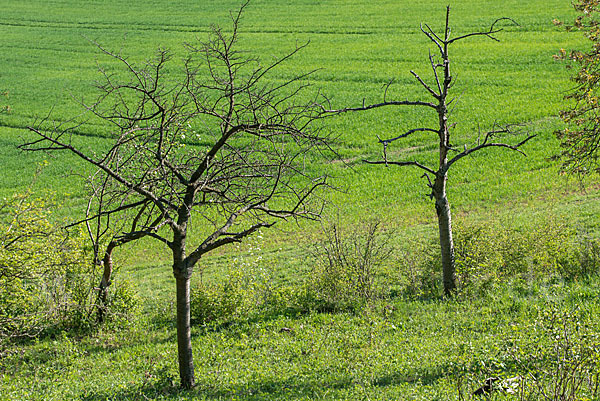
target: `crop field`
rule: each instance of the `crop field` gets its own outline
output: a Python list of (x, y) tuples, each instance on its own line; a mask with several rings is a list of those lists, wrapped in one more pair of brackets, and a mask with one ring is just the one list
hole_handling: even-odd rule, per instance
[[(467, 161), (451, 176), (450, 199), (457, 210), (467, 212), (477, 209), (498, 209), (577, 188), (556, 175), (556, 164), (546, 160), (557, 152), (557, 141), (551, 136), (558, 123), (556, 117), (570, 84), (565, 66), (551, 58), (561, 48), (574, 48), (582, 39), (576, 34), (568, 34), (553, 26), (552, 19), (569, 19), (570, 8), (558, 1), (544, 6), (545, 15), (531, 2), (477, 3), (463, 2), (452, 7), (451, 22), (456, 33), (487, 28), (497, 17), (510, 16), (521, 25), (507, 24), (499, 35), (500, 43), (481, 37), (456, 45), (452, 67), (456, 77), (455, 95), (461, 97), (451, 117), (457, 142), (470, 144), (476, 140), (477, 129), (488, 130), (495, 124), (524, 123), (524, 129), (539, 135), (527, 148), (528, 157), (495, 150)], [(39, 5), (29, 2), (7, 5), (2, 16), (3, 51), (0, 87), (9, 92), (10, 114), (2, 116), (3, 166), (7, 167), (1, 179), (0, 190), (5, 194), (29, 184), (29, 175), (41, 158), (17, 153), (11, 145), (18, 144), (24, 128), (51, 113), (52, 120), (67, 121), (83, 112), (77, 101), (95, 99), (94, 83), (100, 79), (97, 68), (111, 63), (90, 41), (95, 41), (138, 62), (150, 58), (158, 47), (171, 49), (175, 55), (172, 68), (177, 71), (177, 55), (183, 52), (183, 43), (204, 39), (212, 23), (228, 28), (228, 12), (236, 8), (236, 3), (194, 5), (172, 2), (168, 6), (139, 2), (123, 12), (118, 4), (104, 2), (91, 5), (66, 2)], [(310, 45), (276, 72), (282, 79), (315, 70), (310, 79), (315, 94), (318, 90), (329, 98), (334, 108), (381, 101), (384, 85), (393, 80), (388, 97), (398, 99), (424, 99), (427, 95), (408, 71), (412, 70), (429, 80), (428, 53), (431, 49), (426, 37), (418, 30), (421, 22), (440, 30), (446, 9), (443, 3), (432, 3), (424, 10), (417, 6), (378, 1), (377, 5), (341, 2), (316, 6), (309, 3), (276, 4), (257, 2), (250, 5), (242, 20), (240, 50), (269, 61), (310, 40)], [(352, 217), (367, 209), (374, 214), (398, 215), (397, 221), (420, 219), (430, 207), (421, 175), (409, 168), (384, 169), (361, 164), (364, 157), (379, 157), (381, 150), (376, 137), (387, 138), (438, 118), (419, 109), (389, 109), (349, 115), (327, 121), (326, 130), (339, 141), (336, 149), (352, 169), (341, 163), (316, 162), (334, 177), (334, 184), (344, 191), (328, 195), (334, 204)], [(392, 151), (431, 161), (436, 144), (423, 135), (393, 144)], [(44, 185), (77, 198), (69, 189), (73, 187), (62, 175), (70, 170), (52, 162)], [(92, 122), (80, 132), (93, 148), (107, 132)]]
[[(0, 352), (0, 400), (218, 400), (305, 400), (328, 399), (369, 400), (450, 400), (477, 399), (470, 394), (488, 377), (520, 374), (551, 355), (556, 338), (556, 327), (548, 324), (547, 315), (576, 322), (597, 338), (600, 301), (598, 277), (580, 280), (537, 280), (500, 284), (491, 291), (450, 301), (424, 293), (405, 295), (410, 283), (427, 275), (411, 273), (414, 266), (427, 265), (437, 231), (436, 215), (422, 171), (416, 168), (366, 165), (363, 159), (380, 160), (383, 149), (377, 138), (392, 138), (413, 128), (437, 124), (437, 114), (426, 109), (398, 106), (327, 117), (316, 123), (332, 140), (336, 156), (307, 156), (306, 169), (329, 175), (332, 187), (318, 195), (326, 201), (322, 222), (282, 222), (245, 244), (220, 249), (204, 259), (193, 280), (217, 284), (242, 273), (253, 285), (281, 286), (282, 299), (299, 298), (315, 264), (314, 245), (326, 240), (322, 227), (334, 222), (350, 233), (376, 220), (394, 252), (382, 265), (386, 279), (401, 277), (402, 284), (387, 285), (388, 296), (373, 305), (330, 313), (287, 306), (245, 313), (192, 328), (198, 388), (188, 391), (178, 390), (173, 279), (167, 249), (147, 239), (117, 251), (118, 279), (127, 279), (139, 295), (139, 311), (133, 322), (75, 335), (63, 331), (40, 338), (7, 344)], [(522, 148), (526, 155), (500, 148), (484, 150), (461, 160), (449, 173), (448, 195), (457, 229), (491, 232), (529, 248), (543, 248), (554, 242), (600, 238), (600, 195), (597, 177), (578, 178), (561, 172), (560, 144), (554, 132), (565, 127), (557, 114), (571, 105), (564, 98), (573, 86), (566, 64), (553, 58), (560, 50), (586, 47), (583, 35), (554, 26), (553, 20), (572, 21), (576, 14), (567, 0), (460, 0), (451, 5), (450, 20), (453, 36), (486, 29), (502, 16), (496, 41), (482, 36), (455, 43), (450, 55), (456, 99), (450, 116), (454, 147), (473, 146), (480, 132), (514, 123), (520, 132), (502, 139), (515, 144), (530, 134), (537, 135)], [(169, 49), (173, 57), (166, 70), (174, 77), (181, 75), (186, 44), (205, 40), (213, 25), (231, 30), (231, 13), (240, 7), (239, 1), (146, 0), (44, 1), (3, 0), (0, 15), (0, 94), (0, 106), (9, 105), (9, 113), (0, 113), (0, 199), (33, 188), (37, 195), (55, 198), (54, 214), (61, 222), (77, 220), (85, 213), (85, 189), (80, 178), (90, 173), (88, 166), (69, 154), (22, 152), (16, 146), (33, 137), (26, 127), (38, 124), (78, 124), (72, 140), (86, 150), (106, 148), (111, 126), (84, 113), (82, 105), (96, 100), (100, 69), (120, 74), (119, 66), (97, 46), (119, 53), (138, 66), (160, 49)], [(409, 71), (433, 83), (428, 57), (437, 50), (419, 28), (426, 23), (437, 33), (443, 30), (447, 1), (252, 0), (242, 13), (238, 51), (269, 63), (306, 44), (305, 48), (274, 70), (267, 80), (276, 84), (310, 72), (302, 95), (337, 109), (390, 100), (428, 100), (428, 94)], [(386, 148), (389, 159), (435, 164), (438, 144), (427, 132), (393, 142)], [(564, 329), (561, 347), (575, 337), (592, 342), (582, 332)], [(522, 258), (537, 266), (538, 256), (521, 249)], [(503, 241), (490, 239), (486, 246), (498, 248)], [(518, 399), (503, 393), (492, 399)]]

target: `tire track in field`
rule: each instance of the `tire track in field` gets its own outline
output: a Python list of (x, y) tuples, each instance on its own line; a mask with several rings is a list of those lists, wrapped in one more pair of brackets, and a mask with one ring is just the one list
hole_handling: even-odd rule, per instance
[[(88, 22), (40, 20), (32, 19), (0, 21), (0, 26), (38, 28), (76, 29), (99, 30), (154, 31), (158, 32), (162, 31), (200, 33), (208, 33), (212, 31), (210, 25), (201, 26), (189, 24), (172, 25), (160, 25), (152, 23), (137, 23), (125, 22), (121, 23), (107, 22)], [(282, 27), (274, 28), (266, 28), (249, 25), (242, 31), (253, 34), (307, 34), (330, 35), (356, 35), (399, 34), (420, 33), (418, 28), (414, 26), (367, 26), (360, 28), (353, 26), (345, 26), (328, 29), (309, 29), (303, 28), (287, 29)], [(518, 30), (529, 32), (546, 32), (553, 28), (546, 24), (540, 23), (534, 23)], [(464, 27), (469, 31), (477, 28)], [(230, 32), (227, 28), (223, 32)]]
[[(95, 138), (104, 139), (106, 140), (111, 139), (109, 135), (100, 133), (83, 130), (81, 126), (71, 129), (65, 128), (65, 132), (71, 135), (82, 137)], [(35, 126), (33, 124), (25, 124), (16, 122), (10, 123), (0, 122), (0, 128), (19, 130), (29, 131), (29, 127)], [(40, 130), (44, 132), (49, 132), (54, 130), (51, 129), (47, 129), (41, 126)], [(62, 123), (64, 122), (64, 120), (56, 119), (55, 122)]]
[[(158, 32), (163, 31), (201, 33), (213, 32), (209, 26), (182, 25), (166, 25), (158, 26), (154, 24), (133, 24), (101, 22), (88, 23), (80, 22), (65, 22), (38, 20), (26, 20), (12, 21), (0, 21), (0, 26), (14, 27), (37, 28), (76, 29), (99, 30), (154, 31)], [(396, 33), (402, 31), (412, 31), (408, 29), (373, 27), (361, 29), (354, 27), (346, 27), (339, 30), (315, 29), (293, 29), (275, 28), (259, 29), (251, 26), (244, 29), (244, 33), (257, 34), (307, 34), (330, 35), (370, 35), (386, 33)]]

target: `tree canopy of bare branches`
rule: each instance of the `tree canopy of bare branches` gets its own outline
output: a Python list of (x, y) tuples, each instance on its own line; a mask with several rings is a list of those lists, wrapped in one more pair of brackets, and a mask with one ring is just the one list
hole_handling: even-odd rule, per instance
[[(167, 246), (172, 256), (172, 267), (176, 282), (177, 326), (179, 368), (182, 387), (190, 388), (195, 385), (190, 330), (190, 280), (195, 266), (204, 254), (224, 245), (239, 242), (259, 229), (270, 227), (279, 219), (318, 218), (322, 207), (315, 193), (326, 184), (326, 177), (313, 175), (304, 167), (305, 157), (312, 151), (329, 151), (326, 138), (310, 124), (321, 114), (314, 101), (299, 102), (308, 74), (276, 80), (268, 78), (269, 74), (305, 46), (298, 46), (285, 56), (265, 65), (237, 50), (238, 31), (243, 5), (238, 13), (232, 14), (232, 29), (228, 34), (215, 26), (206, 42), (185, 44), (187, 56), (180, 72), (173, 72), (174, 59), (169, 51), (160, 49), (152, 59), (141, 66), (129, 61), (127, 57), (98, 45), (100, 50), (121, 65), (122, 70), (117, 73), (101, 70), (103, 77), (97, 101), (84, 107), (109, 127), (110, 144), (106, 149), (90, 151), (76, 145), (71, 130), (59, 127), (48, 132), (39, 124), (29, 128), (38, 138), (20, 146), (27, 151), (70, 152), (91, 165), (97, 171), (87, 178), (91, 196), (86, 215), (79, 223), (86, 223), (97, 248), (102, 235), (109, 238), (104, 257), (96, 248), (97, 260), (104, 259), (105, 266), (112, 263), (110, 255), (115, 247), (142, 237), (150, 237)], [(188, 233), (192, 225), (204, 236), (192, 244)], [(110, 284), (110, 270), (103, 280), (104, 288)]]
[[(392, 138), (379, 140), (383, 147), (383, 160), (364, 160), (368, 164), (391, 166), (414, 166), (423, 171), (423, 178), (427, 178), (427, 185), (431, 190), (429, 197), (434, 200), (438, 220), (444, 291), (446, 295), (452, 295), (456, 288), (456, 280), (451, 215), (446, 189), (449, 169), (457, 162), (465, 157), (485, 148), (495, 147), (516, 151), (524, 155), (521, 147), (535, 136), (530, 134), (515, 144), (503, 143), (499, 136), (514, 133), (514, 126), (494, 127), (487, 132), (478, 134), (475, 144), (456, 147), (451, 142), (452, 129), (457, 124), (449, 122), (449, 106), (457, 99), (450, 97), (454, 82), (450, 67), (450, 47), (460, 41), (476, 37), (485, 37), (498, 42), (496, 34), (503, 30), (497, 26), (503, 21), (515, 22), (507, 17), (495, 20), (488, 29), (452, 37), (449, 23), (450, 7), (447, 7), (444, 33), (438, 34), (427, 24), (421, 25), (421, 31), (435, 46), (438, 56), (429, 54), (429, 63), (432, 74), (432, 83), (428, 83), (412, 70), (411, 73), (431, 98), (431, 101), (411, 100), (388, 100), (386, 87), (382, 102), (356, 107), (333, 109), (323, 106), (323, 113), (330, 114), (365, 111), (383, 107), (403, 106), (420, 107), (427, 109), (437, 114), (437, 126), (412, 128)], [(439, 161), (436, 166), (430, 166), (415, 160), (388, 160), (387, 148), (397, 141), (419, 132), (431, 133), (439, 145), (438, 149)]]

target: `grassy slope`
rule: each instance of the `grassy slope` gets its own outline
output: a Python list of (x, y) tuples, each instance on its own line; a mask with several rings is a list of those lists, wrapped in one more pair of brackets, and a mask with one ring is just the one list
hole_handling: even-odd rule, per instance
[[(456, 94), (462, 97), (452, 119), (458, 123), (455, 136), (467, 139), (478, 127), (489, 128), (493, 123), (532, 122), (531, 130), (540, 131), (540, 139), (527, 148), (532, 157), (526, 161), (513, 154), (492, 151), (490, 158), (480, 156), (465, 163), (464, 170), (453, 172), (452, 183), (457, 186), (450, 195), (456, 206), (476, 207), (486, 203), (528, 198), (530, 194), (556, 190), (555, 169), (547, 169), (544, 158), (556, 152), (556, 142), (548, 135), (555, 126), (552, 117), (559, 111), (562, 95), (569, 85), (564, 67), (550, 58), (559, 48), (573, 46), (578, 38), (559, 31), (550, 24), (551, 19), (569, 16), (569, 8), (558, 1), (542, 6), (548, 13), (541, 13), (537, 2), (503, 2), (501, 6), (492, 1), (460, 4), (453, 9), (454, 32), (465, 32), (486, 26), (498, 16), (508, 15), (517, 19), (522, 27), (508, 27), (500, 36), (502, 44), (480, 38), (460, 45), (456, 50), (453, 67), (457, 78)], [(155, 7), (146, 2), (135, 3), (124, 13), (116, 3), (106, 2), (82, 5), (75, 2), (56, 2), (49, 6), (15, 2), (4, 8), (0, 28), (5, 48), (1, 60), (0, 88), (9, 89), (12, 114), (2, 117), (2, 159), (8, 168), (0, 183), (0, 192), (7, 193), (27, 183), (27, 174), (19, 174), (25, 164), (28, 172), (40, 157), (18, 155), (10, 145), (18, 142), (19, 131), (7, 127), (23, 128), (52, 109), (52, 117), (62, 122), (78, 114), (80, 109), (68, 96), (90, 98), (94, 80), (99, 78), (95, 62), (108, 63), (86, 38), (96, 40), (110, 48), (124, 48), (124, 53), (138, 61), (150, 56), (157, 45), (181, 52), (181, 42), (204, 37), (210, 22), (227, 26), (227, 10), (235, 8), (236, 2), (216, 5), (210, 2), (192, 6), (183, 2), (171, 2), (168, 7)], [(331, 98), (335, 106), (356, 105), (364, 99), (377, 102), (381, 97), (381, 86), (393, 78), (396, 82), (390, 93), (397, 99), (424, 97), (409, 73), (410, 68), (427, 78), (427, 40), (417, 29), (422, 20), (439, 29), (444, 10), (441, 2), (435, 2), (425, 9), (409, 3), (379, 2), (375, 6), (359, 2), (285, 3), (256, 1), (250, 6), (244, 18), (241, 45), (243, 49), (266, 58), (283, 54), (298, 42), (312, 41), (310, 46), (278, 73), (285, 77), (315, 69), (313, 84)], [(330, 167), (341, 187), (348, 189), (348, 194), (333, 194), (332, 198), (352, 215), (367, 206), (371, 209), (408, 216), (428, 205), (423, 197), (424, 187), (418, 173), (409, 169), (374, 169), (359, 165), (350, 172), (336, 164)], [(329, 122), (328, 127), (340, 140), (341, 152), (349, 161), (380, 153), (374, 136), (387, 137), (434, 118), (420, 110), (389, 109), (345, 117)], [(419, 159), (432, 160), (434, 147), (426, 144), (426, 138), (416, 136), (394, 148), (416, 147)], [(57, 183), (61, 167), (55, 167), (48, 173), (50, 185), (64, 192), (70, 185)], [(93, 137), (103, 132), (102, 127), (89, 126), (84, 129), (93, 147)], [(473, 182), (484, 187), (473, 191)], [(535, 174), (542, 179), (530, 180)]]
[[(451, 17), (456, 34), (485, 27), (498, 16), (509, 16), (521, 23), (499, 34), (500, 43), (480, 38), (458, 45), (452, 59), (460, 102), (452, 117), (457, 138), (465, 140), (480, 126), (523, 122), (539, 136), (527, 146), (528, 159), (512, 153), (493, 151), (470, 158), (451, 172), (450, 198), (456, 215), (465, 218), (484, 218), (491, 215), (513, 215), (514, 223), (548, 211), (574, 219), (583, 227), (598, 231), (599, 197), (594, 189), (582, 195), (577, 185), (558, 175), (558, 167), (547, 159), (559, 150), (552, 133), (559, 125), (555, 117), (569, 84), (567, 71), (550, 57), (561, 47), (569, 48), (581, 43), (579, 36), (562, 32), (551, 26), (552, 18), (569, 19), (572, 15), (567, 1), (464, 1), (454, 5)], [(201, 387), (208, 398), (255, 398), (256, 391), (266, 393), (265, 398), (361, 398), (367, 385), (371, 399), (395, 399), (406, 393), (421, 397), (445, 397), (444, 369), (462, 355), (452, 350), (470, 344), (486, 359), (485, 349), (506, 326), (494, 326), (483, 332), (447, 327), (436, 333), (438, 322), (457, 315), (467, 324), (477, 305), (461, 307), (402, 303), (390, 323), (375, 316), (376, 331), (361, 318), (349, 316), (311, 316), (299, 319), (280, 318), (213, 333), (196, 332), (195, 343), (197, 360), (211, 362), (198, 367)], [(238, 7), (235, 1), (130, 1), (126, 9), (117, 1), (80, 2), (76, 1), (22, 2), (7, 0), (0, 16), (0, 88), (10, 91), (11, 115), (0, 115), (0, 196), (5, 196), (26, 186), (37, 163), (48, 156), (21, 154), (14, 149), (28, 124), (52, 111), (53, 119), (68, 120), (81, 110), (68, 96), (91, 98), (92, 82), (98, 78), (96, 62), (109, 63), (86, 38), (123, 51), (138, 62), (149, 56), (157, 46), (168, 47), (180, 55), (182, 42), (205, 37), (211, 23), (227, 26), (228, 10)], [(313, 85), (330, 96), (335, 107), (380, 100), (382, 85), (394, 78), (391, 94), (398, 99), (422, 97), (422, 92), (409, 73), (410, 68), (428, 78), (426, 61), (429, 45), (417, 27), (421, 21), (440, 29), (446, 3), (434, 0), (425, 7), (418, 2), (378, 1), (264, 1), (254, 1), (243, 17), (241, 47), (264, 58), (277, 56), (310, 39), (310, 46), (278, 72), (280, 79), (314, 69)], [(45, 399), (83, 398), (91, 400), (112, 397), (138, 399), (163, 391), (159, 379), (174, 375), (173, 327), (169, 324), (150, 324), (128, 333), (105, 333), (77, 344), (66, 340), (48, 340), (24, 350), (26, 357), (21, 366), (14, 355), (0, 388), (10, 400), (41, 396)], [(339, 214), (349, 225), (363, 215), (382, 216), (388, 225), (401, 227), (401, 237), (435, 233), (433, 211), (419, 172), (409, 169), (374, 169), (356, 162), (366, 156), (376, 157), (380, 151), (374, 136), (388, 137), (433, 118), (411, 109), (390, 109), (329, 120), (326, 125), (339, 140), (340, 153), (354, 168), (344, 169), (340, 163), (315, 162), (314, 168), (326, 168), (345, 191), (327, 194), (333, 205), (329, 215)], [(160, 251), (150, 242), (121, 253), (139, 284), (160, 305), (167, 305), (171, 293), (169, 269), (155, 264)], [(59, 193), (66, 216), (76, 216), (82, 192), (66, 174), (86, 167), (68, 158), (52, 161), (36, 186)], [(292, 225), (266, 239), (265, 249), (285, 248), (276, 261), (291, 270), (305, 263), (295, 243), (313, 241), (316, 226), (298, 228)], [(432, 160), (434, 147), (416, 136), (390, 150), (401, 156), (407, 153), (421, 160)], [(80, 140), (91, 148), (102, 145), (103, 126), (87, 125)], [(229, 262), (229, 257), (217, 255), (208, 264), (216, 270)], [(294, 338), (277, 332), (281, 326), (294, 326)], [(297, 353), (317, 347), (318, 351), (303, 359)], [(390, 324), (410, 328), (399, 333)], [(420, 355), (415, 345), (417, 338), (422, 342)], [(441, 341), (446, 334), (457, 344)], [(110, 373), (120, 377), (115, 380), (102, 376)], [(437, 349), (448, 351), (444, 358)]]
[[(497, 16), (511, 16), (520, 23), (519, 27), (507, 25), (499, 35), (500, 43), (483, 38), (462, 42), (453, 51), (453, 68), (459, 102), (451, 118), (456, 123), (454, 144), (473, 143), (478, 128), (489, 129), (493, 124), (526, 123), (526, 129), (539, 135), (525, 149), (530, 157), (495, 149), (463, 160), (450, 173), (449, 197), (456, 215), (482, 216), (509, 213), (525, 217), (541, 208), (560, 208), (586, 225), (597, 225), (578, 216), (576, 198), (567, 195), (580, 189), (557, 174), (557, 165), (547, 160), (559, 150), (552, 132), (559, 124), (555, 117), (562, 104), (562, 96), (570, 85), (565, 67), (551, 58), (560, 47), (569, 48), (581, 43), (580, 35), (561, 32), (551, 24), (552, 18), (568, 19), (573, 15), (565, 2), (463, 2), (452, 7), (452, 26), (457, 34), (487, 27)], [(182, 53), (182, 42), (204, 38), (212, 22), (227, 27), (229, 10), (237, 7), (237, 2), (189, 4), (183, 1), (157, 5), (146, 2), (132, 2), (126, 11), (116, 2), (85, 3), (64, 1), (51, 3), (10, 2), (0, 20), (0, 33), (5, 38), (0, 63), (0, 88), (9, 89), (12, 114), (0, 116), (0, 148), (3, 172), (0, 176), (0, 195), (6, 195), (25, 187), (36, 165), (48, 155), (24, 155), (13, 148), (26, 133), (21, 129), (52, 111), (52, 117), (62, 122), (79, 114), (82, 108), (69, 97), (93, 99), (93, 82), (98, 78), (97, 63), (111, 69), (111, 63), (87, 40), (95, 40), (112, 49), (120, 49), (134, 61), (144, 61), (158, 46), (171, 48), (176, 55)], [(441, 28), (445, 7), (443, 2), (433, 2), (425, 8), (411, 2), (382, 1), (374, 5), (367, 2), (293, 2), (255, 1), (244, 15), (240, 48), (267, 59), (281, 55), (298, 44), (311, 40), (311, 45), (276, 73), (274, 80), (317, 69), (312, 78), (314, 89), (329, 95), (335, 107), (380, 101), (383, 84), (395, 79), (389, 95), (397, 99), (424, 98), (424, 93), (408, 71), (412, 69), (428, 80), (427, 51), (433, 49), (418, 29), (419, 22), (427, 22), (435, 29)], [(350, 225), (363, 216), (395, 216), (385, 223), (410, 232), (422, 232), (421, 224), (436, 224), (433, 210), (420, 171), (409, 168), (373, 168), (359, 163), (365, 157), (377, 158), (381, 151), (375, 136), (390, 137), (413, 127), (426, 125), (436, 117), (419, 109), (392, 108), (327, 120), (326, 129), (339, 139), (338, 150), (353, 169), (344, 168), (343, 163), (315, 161), (312, 168), (325, 169), (334, 177), (333, 183), (344, 191), (324, 194), (331, 202), (329, 217), (338, 214)], [(64, 175), (85, 171), (85, 166), (66, 155), (65, 162), (52, 162), (37, 186), (57, 191), (66, 207), (60, 213), (71, 217), (82, 213), (81, 193), (76, 179)], [(395, 142), (388, 152), (395, 156), (433, 162), (436, 143), (416, 134), (404, 142)], [(90, 149), (101, 145), (107, 128), (90, 123), (81, 129), (81, 141)], [(269, 242), (280, 238), (297, 243), (299, 231), (315, 232), (316, 225), (300, 230), (290, 225), (279, 225), (286, 233), (271, 235)], [(598, 211), (595, 190), (585, 198), (589, 215)]]
[(274, 316), (263, 319), (236, 322), (231, 326), (195, 328), (193, 332), (198, 388), (191, 392), (177, 392), (176, 350), (173, 346), (174, 330), (172, 323), (163, 319), (138, 324), (129, 330), (117, 332), (108, 331), (80, 339), (61, 337), (41, 341), (24, 348), (7, 350), (1, 363), (0, 392), (5, 400), (165, 400), (312, 400), (323, 399), (358, 400), (458, 400), (457, 384), (461, 383), (466, 399), (477, 399), (468, 395), (488, 377), (498, 375), (509, 377), (519, 370), (514, 361), (520, 350), (554, 343), (555, 337), (543, 329), (542, 316), (552, 311), (580, 313), (582, 325), (593, 332), (599, 330), (597, 316), (600, 311), (598, 282), (586, 285), (555, 286), (548, 288), (524, 288), (500, 291), (493, 296), (470, 302), (423, 302), (395, 301), (393, 314), (367, 313), (356, 316), (344, 314), (313, 314), (296, 317)]

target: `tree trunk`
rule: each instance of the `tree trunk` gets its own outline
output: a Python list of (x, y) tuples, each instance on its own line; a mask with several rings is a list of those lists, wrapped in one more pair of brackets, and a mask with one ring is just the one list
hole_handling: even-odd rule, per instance
[(444, 292), (446, 296), (452, 296), (456, 289), (455, 261), (450, 206), (446, 196), (445, 187), (446, 177), (442, 177), (436, 184), (434, 188), (435, 204), (438, 221), (442, 264)]
[(190, 274), (183, 274), (175, 272), (176, 284), (177, 321), (178, 358), (181, 387), (189, 389), (195, 386), (194, 370), (191, 340), (190, 294)]
[(99, 287), (99, 291), (97, 301), (97, 323), (103, 323), (105, 319), (107, 301), (108, 293), (108, 287), (110, 286), (113, 267), (112, 253), (116, 245), (112, 240), (108, 245), (102, 262), (103, 268), (103, 273), (101, 281)]

